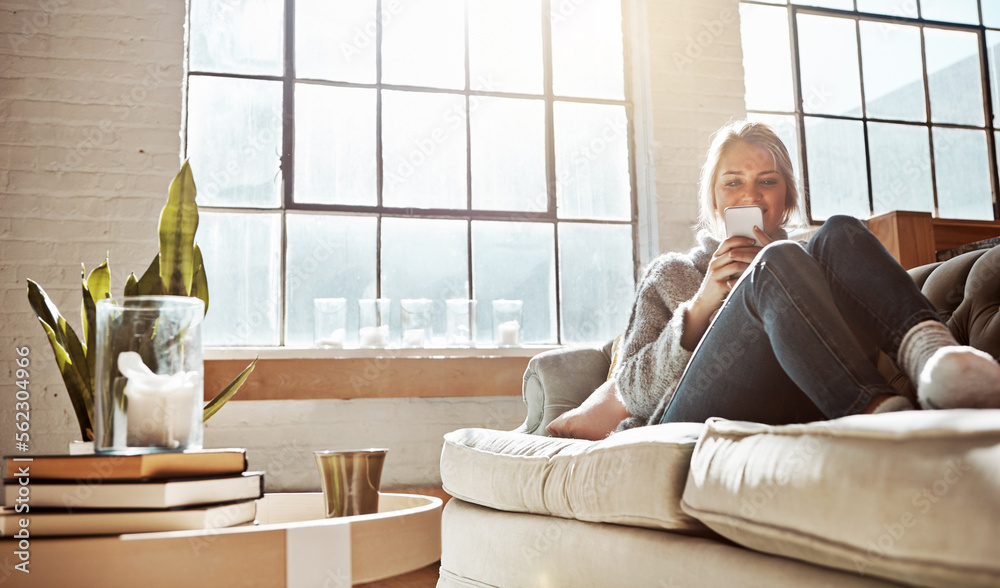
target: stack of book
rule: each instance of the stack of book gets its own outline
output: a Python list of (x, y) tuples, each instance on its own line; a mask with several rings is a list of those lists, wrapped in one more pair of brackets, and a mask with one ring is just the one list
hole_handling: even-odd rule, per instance
[(252, 523), (256, 516), (256, 501), (264, 495), (264, 472), (248, 472), (245, 449), (213, 449), (205, 450), (125, 455), (55, 455), (5, 458), (4, 483), (5, 506), (0, 509), (0, 537), (11, 537), (26, 527), (31, 537), (113, 534), (219, 528)]

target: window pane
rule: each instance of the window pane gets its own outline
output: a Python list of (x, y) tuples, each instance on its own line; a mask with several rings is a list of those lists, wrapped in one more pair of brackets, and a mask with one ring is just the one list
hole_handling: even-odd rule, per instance
[(552, 59), (553, 91), (554, 95), (624, 99), (624, 69), (621, 0), (589, 0), (585, 2), (573, 1), (555, 1), (551, 3)]
[(383, 135), (383, 203), (388, 206), (424, 208), (467, 208), (466, 129), (466, 101), (464, 96), (450, 94), (383, 91), (382, 131)]
[(556, 319), (554, 225), (547, 223), (525, 223), (472, 221), (474, 297), (478, 300), (478, 341), (492, 343), (492, 301), (499, 299), (523, 300), (522, 321), (520, 335), (522, 344), (556, 343)]
[(541, 0), (471, 0), (469, 4), (469, 48), (470, 84), (474, 89), (479, 85), (488, 85), (490, 91), (542, 94)]
[(978, 38), (975, 33), (939, 29), (925, 28), (926, 55), (932, 122), (977, 125), (984, 125), (983, 100)]
[(847, 121), (805, 117), (805, 123), (811, 216), (812, 220), (823, 220), (835, 214), (846, 214), (866, 219), (870, 214), (863, 127), (861, 121)]
[(459, 89), (465, 88), (465, 38), (464, 24), (465, 12), (462, 0), (389, 0), (384, 6), (384, 11), (395, 5), (397, 9), (390, 19), (383, 18), (382, 61), (382, 81), (388, 84), (411, 85)]
[[(295, 65), (297, 77), (365, 83), (376, 83), (375, 65), (377, 17), (376, 0), (295, 0)], [(401, 10), (399, 1), (383, 3), (383, 21), (390, 27), (393, 16)]]
[(923, 81), (920, 30), (916, 27), (862, 21), (860, 25), (865, 96), (867, 111), (869, 117), (922, 122), (926, 121), (926, 106)]
[(934, 208), (928, 131), (926, 127), (894, 124), (869, 123), (868, 131), (874, 215), (894, 210), (904, 210), (933, 212)]
[(979, 18), (977, 0), (920, 0), (922, 18), (932, 20), (970, 24), (979, 24)]
[(985, 26), (992, 27), (1000, 27), (1000, 0), (981, 0), (981, 7), (983, 23)]
[(314, 341), (314, 298), (347, 298), (346, 344), (356, 346), (358, 339), (358, 298), (375, 298), (376, 284), (376, 217), (296, 214), (288, 214), (286, 218), (287, 228), (286, 283), (286, 345), (312, 345)]
[[(795, 176), (801, 189), (802, 184), (801, 165), (801, 159), (799, 151), (798, 132), (795, 115), (779, 115), (763, 113), (748, 113), (747, 120), (757, 121), (769, 124), (784, 144), (789, 153), (792, 163)], [(800, 204), (804, 210), (804, 201), (800, 201)]]
[(630, 178), (628, 163), (628, 125), (624, 106), (555, 102), (554, 107), (554, 123), (558, 213), (561, 218), (626, 219), (631, 217)]
[(207, 245), (201, 250), (210, 289), (210, 302), (203, 333), (203, 345), (211, 346), (279, 345), (279, 316), (281, 301), (280, 255), (281, 251), (281, 219), (278, 213), (257, 214), (221, 213), (201, 211), (196, 242)]
[(882, 14), (914, 18), (918, 17), (917, 5), (915, 0), (857, 0), (857, 5), (858, 11), (863, 12)]
[(332, 87), (300, 83), (295, 85), (295, 168), (294, 197), (297, 202), (333, 204), (377, 205), (376, 182), (376, 97), (374, 89)]
[(933, 135), (936, 181), (938, 197), (938, 216), (946, 218), (957, 218), (993, 220), (993, 210), (986, 137), (983, 131), (943, 128), (933, 128)]
[(220, 206), (277, 207), (281, 203), (280, 159), (282, 135), (281, 115), (282, 89), (280, 82), (196, 76), (190, 76), (188, 97), (187, 152), (199, 190), (199, 205)]
[(846, 10), (853, 10), (853, 0), (792, 0), (791, 4), (799, 5), (832, 8)]
[(861, 99), (856, 30), (854, 20), (800, 14), (797, 19), (803, 108), (804, 112), (853, 116), (861, 116)]
[(794, 111), (788, 16), (788, 8), (769, 7), (740, 3), (740, 14), (744, 75), (746, 90), (746, 105), (748, 109), (783, 111), (789, 112)]
[(426, 298), (434, 301), (432, 316), (434, 337), (442, 339), (432, 344), (442, 345), (446, 327), (445, 300), (452, 298), (468, 298), (468, 222), (459, 220), (384, 218), (382, 222), (382, 296), (391, 299), (393, 317), (390, 324), (392, 341), (400, 341), (400, 327), (399, 300), (406, 298)]
[(529, 211), (545, 211), (547, 207), (545, 165), (545, 110), (543, 101), (472, 96), (470, 100), (472, 149), (472, 187), (473, 207), (479, 209)]
[(632, 247), (632, 228), (627, 225), (607, 225), (568, 223), (559, 223), (560, 286), (563, 344), (604, 343), (620, 334), (626, 327), (634, 291), (634, 279)]
[(992, 108), (993, 114), (993, 121), (992, 123), (994, 127), (1000, 126), (1000, 79), (998, 79), (998, 72), (1000, 69), (1000, 32), (987, 30), (986, 37), (989, 63), (988, 67), (990, 75)]
[(189, 66), (192, 71), (224, 72), (257, 75), (281, 75), (283, 70), (284, 8), (282, 0), (230, 0), (223, 2), (212, 0), (190, 0), (190, 15)]

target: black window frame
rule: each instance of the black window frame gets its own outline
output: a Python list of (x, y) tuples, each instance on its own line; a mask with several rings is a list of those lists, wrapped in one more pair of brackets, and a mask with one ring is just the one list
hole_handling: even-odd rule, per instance
[[(224, 73), (190, 69), (190, 55), (186, 51), (185, 89), (191, 77), (213, 77), (278, 82), (282, 83), (282, 152), (280, 158), (281, 204), (277, 207), (233, 206), (200, 205), (204, 211), (227, 213), (281, 213), (280, 296), (277, 347), (285, 347), (287, 336), (287, 266), (288, 244), (286, 217), (288, 212), (376, 216), (376, 297), (382, 297), (382, 218), (395, 218), (464, 220), (466, 224), (467, 269), (469, 297), (473, 297), (472, 221), (484, 221), (549, 223), (553, 225), (553, 242), (555, 293), (555, 345), (564, 344), (560, 264), (559, 223), (631, 226), (633, 280), (637, 279), (639, 268), (639, 216), (631, 61), (633, 52), (629, 30), (629, 1), (621, 0), (623, 55), (623, 100), (555, 95), (552, 89), (552, 3), (559, 0), (541, 0), (543, 89), (541, 94), (512, 93), (472, 89), (469, 68), (469, 19), (468, 0), (463, 1), (464, 16), (465, 88), (455, 89), (382, 83), (382, 18), (375, 18), (376, 80), (373, 84), (297, 78), (295, 72), (295, 0), (284, 0), (284, 11), (282, 75)], [(376, 204), (372, 206), (296, 202), (294, 198), (295, 145), (295, 87), (298, 82), (326, 86), (372, 89), (376, 90)], [(465, 96), (466, 184), (466, 209), (391, 207), (383, 205), (384, 163), (382, 157), (382, 90), (449, 94)], [(472, 209), (472, 143), (469, 111), (470, 100), (476, 97), (520, 98), (545, 101), (545, 157), (547, 210), (540, 212)], [(627, 124), (627, 135), (630, 215), (628, 219), (618, 220), (558, 217), (556, 194), (557, 178), (553, 111), (555, 102), (611, 105), (624, 107)], [(182, 135), (185, 154), (187, 149), (187, 121), (185, 116)], [(376, 15), (382, 15), (383, 0), (376, 0)], [(185, 113), (188, 98), (185, 91)]]
[[(810, 225), (822, 224), (822, 220), (814, 220), (809, 185), (808, 150), (805, 125), (806, 118), (854, 121), (861, 122), (863, 130), (868, 192), (869, 215), (875, 214), (869, 139), (869, 123), (882, 123), (922, 127), (928, 131), (931, 183), (934, 207), (932, 216), (939, 217), (939, 200), (934, 145), (934, 128), (947, 128), (982, 131), (986, 134), (993, 216), (993, 220), (1000, 220), (1000, 180), (996, 147), (996, 134), (1000, 132), (1000, 125), (994, 122), (993, 100), (989, 66), (989, 48), (986, 41), (986, 31), (993, 30), (1000, 33), (1000, 27), (989, 27), (982, 24), (982, 0), (978, 0), (979, 24), (974, 25), (912, 17), (863, 12), (857, 9), (857, 0), (852, 0), (853, 10), (828, 8), (794, 3), (778, 4), (756, 0), (741, 0), (741, 4), (787, 8), (794, 111), (761, 110), (748, 108), (748, 114), (794, 116), (799, 152), (802, 189), (802, 207)], [(839, 18), (853, 20), (858, 47), (859, 84), (861, 94), (862, 116), (805, 113), (800, 71), (798, 20), (800, 14)], [(920, 27), (921, 59), (926, 120), (922, 122), (888, 119), (869, 116), (865, 96), (863, 60), (860, 25), (864, 21)], [(978, 39), (984, 120), (984, 126), (932, 122), (924, 31), (925, 27), (975, 33)], [(918, 16), (921, 9), (918, 1)]]

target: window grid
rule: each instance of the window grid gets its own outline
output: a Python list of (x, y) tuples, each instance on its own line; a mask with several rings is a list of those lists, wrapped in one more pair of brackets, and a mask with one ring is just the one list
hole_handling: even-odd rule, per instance
[[(280, 215), (281, 240), (280, 264), (281, 288), (278, 312), (278, 346), (285, 345), (287, 334), (287, 269), (288, 247), (287, 212), (302, 213), (375, 216), (376, 279), (376, 297), (382, 297), (382, 219), (390, 218), (452, 219), (465, 220), (467, 258), (468, 296), (473, 297), (472, 221), (530, 222), (547, 223), (553, 225), (555, 339), (558, 345), (564, 342), (561, 287), (559, 231), (560, 223), (631, 226), (632, 271), (638, 273), (638, 210), (634, 144), (633, 105), (631, 97), (630, 38), (626, 30), (629, 19), (627, 2), (621, 2), (624, 87), (623, 100), (557, 95), (553, 92), (552, 61), (551, 0), (541, 0), (542, 79), (542, 94), (473, 90), (470, 71), (469, 20), (468, 2), (463, 3), (464, 19), (464, 64), (465, 86), (462, 90), (383, 83), (382, 78), (382, 49), (383, 23), (381, 18), (375, 18), (375, 83), (350, 82), (295, 77), (295, 0), (284, 0), (284, 39), (283, 76), (192, 70), (187, 71), (187, 79), (197, 76), (282, 82), (282, 151), (280, 159), (281, 187), (281, 204), (279, 208), (244, 206), (199, 206), (203, 211), (241, 213), (276, 213)], [(294, 201), (295, 143), (295, 84), (374, 89), (376, 96), (376, 206), (298, 202)], [(463, 95), (465, 106), (466, 174), (466, 209), (395, 207), (383, 205), (384, 164), (383, 157), (383, 94), (385, 90)], [(554, 103), (558, 102), (622, 106), (627, 123), (626, 137), (628, 162), (630, 214), (628, 220), (558, 217), (557, 210), (554, 121)], [(474, 209), (472, 202), (472, 155), (475, 148), (471, 138), (470, 100), (474, 97), (516, 98), (543, 100), (545, 116), (545, 147), (546, 211), (513, 211)], [(382, 14), (383, 0), (377, 0), (375, 14)], [(184, 123), (184, 149), (187, 149), (187, 119)]]
[[(792, 61), (792, 88), (794, 95), (794, 111), (748, 109), (748, 113), (790, 115), (795, 117), (796, 133), (799, 144), (800, 167), (805, 196), (802, 203), (810, 224), (821, 224), (813, 219), (809, 185), (808, 147), (805, 123), (806, 117), (861, 122), (864, 140), (868, 190), (869, 214), (874, 213), (875, 208), (871, 161), (869, 146), (869, 123), (884, 123), (927, 128), (930, 163), (930, 178), (933, 197), (934, 215), (938, 216), (939, 204), (933, 128), (948, 128), (983, 131), (986, 136), (993, 215), (994, 219), (1000, 218), (1000, 205), (998, 201), (998, 174), (992, 92), (986, 31), (1000, 28), (924, 19), (920, 14), (921, 8), (918, 1), (918, 17), (895, 16), (858, 11), (856, 0), (853, 11), (796, 4), (780, 4), (773, 2), (747, 1), (741, 3), (750, 5), (787, 8), (790, 50)], [(800, 63), (798, 20), (799, 15), (827, 16), (853, 20), (857, 45), (859, 80), (862, 116), (855, 116), (805, 112)], [(925, 122), (892, 119), (869, 116), (865, 93), (861, 25), (863, 21), (900, 25), (911, 25), (920, 28), (920, 43)], [(929, 76), (924, 31), (926, 27), (975, 33), (978, 42), (984, 121), (984, 126), (932, 121)], [(979, 22), (982, 23), (982, 5), (978, 2)]]

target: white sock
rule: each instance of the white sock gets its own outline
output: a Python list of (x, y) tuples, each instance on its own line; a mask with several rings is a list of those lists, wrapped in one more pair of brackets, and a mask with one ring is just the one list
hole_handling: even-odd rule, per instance
[(936, 320), (928, 320), (919, 323), (910, 329), (903, 337), (897, 356), (897, 362), (899, 366), (912, 382), (917, 383), (926, 363), (937, 350), (943, 347), (958, 345), (947, 326)]
[(989, 354), (969, 346), (959, 345), (945, 325), (937, 321), (930, 320), (919, 323), (907, 332), (901, 343), (897, 358), (900, 367), (916, 386), (919, 404), (924, 408), (1000, 408), (1000, 364)]
[(918, 400), (923, 408), (1000, 408), (1000, 364), (989, 354), (969, 346), (950, 346), (937, 349), (927, 361), (917, 382)]

